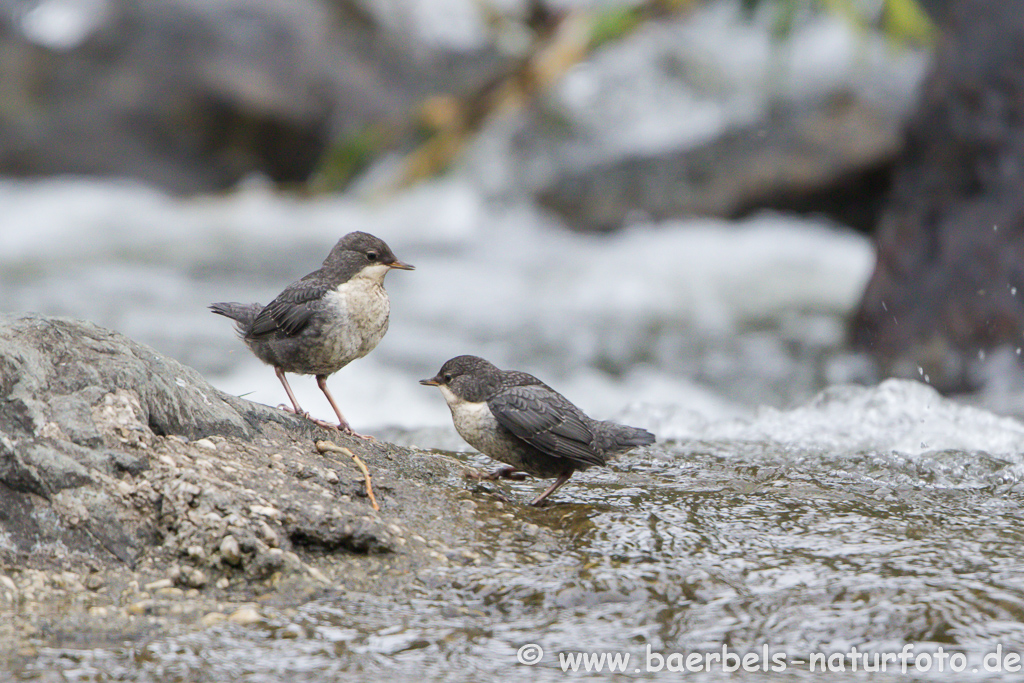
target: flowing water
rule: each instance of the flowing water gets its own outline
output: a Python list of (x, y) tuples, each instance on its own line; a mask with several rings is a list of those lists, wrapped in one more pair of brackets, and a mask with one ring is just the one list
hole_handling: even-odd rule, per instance
[[(769, 110), (780, 87), (793, 107), (836, 90), (841, 98), (870, 89), (893, 108), (908, 102), (924, 61), (830, 19), (792, 36), (788, 58), (760, 28), (715, 5), (693, 26), (651, 28), (645, 43), (616, 47), (570, 73), (550, 99), (580, 133), (576, 140), (515, 150), (515, 131), (497, 121), (448, 176), (385, 199), (289, 196), (254, 181), (225, 196), (176, 199), (134, 184), (67, 179), (0, 183), (0, 307), (85, 318), (126, 334), (196, 368), (223, 390), (275, 406), (286, 399), (278, 381), (236, 339), (229, 322), (205, 310), (213, 301), (270, 301), (286, 284), (316, 268), (338, 237), (357, 228), (377, 234), (417, 271), (391, 273), (392, 328), (376, 351), (330, 378), (333, 392), (355, 428), (402, 444), (442, 451), (481, 468), (490, 464), (459, 440), (439, 392), (417, 384), (452, 356), (469, 352), (540, 376), (595, 417), (617, 419), (655, 431), (660, 441), (572, 479), (543, 510), (522, 505), (538, 491), (538, 481), (483, 486), (462, 511), (474, 535), (461, 561), (418, 571), (408, 595), (336, 590), (249, 627), (225, 625), (115, 644), (79, 637), (74, 645), (42, 649), (15, 677), (41, 681), (269, 681), (659, 679), (812, 680), (844, 668), (847, 680), (1020, 680), (1012, 653), (1024, 643), (1024, 425), (1012, 416), (1024, 405), (1015, 389), (986, 399), (992, 413), (944, 399), (923, 382), (879, 382), (866, 360), (844, 349), (845, 322), (869, 275), (874, 256), (867, 238), (822, 221), (767, 214), (736, 222), (707, 220), (643, 221), (604, 237), (575, 234), (528, 201), (529, 176), (610, 154), (631, 154), (708, 136)], [(320, 418), (334, 419), (311, 377), (291, 380), (301, 404)], [(570, 662), (579, 652), (606, 658)]]
[[(0, 238), (0, 276), (6, 309), (78, 316), (118, 329), (194, 366), (225, 390), (276, 405), (285, 398), (273, 374), (245, 351), (225, 321), (205, 311), (215, 300), (268, 300), (286, 283), (316, 267), (338, 235), (360, 227), (377, 233), (418, 270), (388, 275), (393, 317), (390, 333), (374, 353), (335, 375), (330, 382), (352, 424), (402, 444), (447, 450), (481, 468), (488, 462), (457, 439), (440, 394), (416, 383), (456, 353), (477, 353), (502, 366), (532, 370), (594, 415), (650, 428), (660, 441), (572, 479), (545, 510), (524, 507), (538, 482), (501, 484), (505, 503), (485, 489), (465, 511), (477, 531), (467, 562), (423, 571), (402, 599), (355, 592), (333, 592), (253, 627), (224, 626), (141, 642), (47, 649), (17, 677), (24, 680), (256, 681), (396, 680), (562, 680), (575, 652), (619, 655), (617, 677), (712, 680), (739, 665), (738, 677), (810, 680), (826, 665), (854, 680), (981, 678), (1016, 680), (1011, 652), (1024, 642), (1024, 424), (942, 398), (923, 382), (875, 382), (865, 361), (843, 350), (843, 322), (870, 271), (872, 255), (867, 239), (820, 222), (766, 215), (742, 222), (686, 221), (639, 225), (605, 238), (569, 233), (527, 205), (489, 201), (470, 184), (453, 177), (378, 205), (347, 199), (296, 200), (255, 184), (225, 197), (177, 200), (137, 186), (66, 180), (0, 186), (8, 210)], [(296, 378), (300, 401), (330, 418), (310, 378)], [(851, 647), (871, 655), (854, 674)], [(875, 655), (886, 656), (887, 673), (868, 671)], [(726, 647), (725, 663), (701, 658)], [(899, 652), (908, 652), (909, 674), (900, 672)]]

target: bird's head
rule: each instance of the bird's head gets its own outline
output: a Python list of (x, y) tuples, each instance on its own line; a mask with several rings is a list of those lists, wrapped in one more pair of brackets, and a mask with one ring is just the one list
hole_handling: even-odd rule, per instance
[(391, 269), (414, 270), (413, 266), (399, 261), (390, 248), (384, 241), (368, 233), (356, 231), (348, 234), (338, 241), (324, 262), (323, 269), (339, 276), (343, 281), (356, 277), (366, 277), (382, 283), (386, 273)]
[(434, 377), (420, 380), (420, 384), (439, 387), (450, 403), (453, 399), (473, 403), (485, 401), (499, 389), (501, 384), (501, 371), (488, 361), (475, 356), (463, 355), (451, 359), (445, 363)]

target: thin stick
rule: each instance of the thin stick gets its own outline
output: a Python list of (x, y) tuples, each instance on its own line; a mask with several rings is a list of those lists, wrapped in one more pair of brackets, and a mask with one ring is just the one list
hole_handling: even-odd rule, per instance
[(328, 452), (342, 453), (351, 457), (364, 475), (366, 490), (374, 510), (379, 511), (380, 509), (374, 494), (371, 483), (371, 476), (367, 468), (360, 458), (349, 449), (345, 447), (340, 447), (329, 441), (323, 440), (318, 440), (315, 444), (318, 451), (322, 454)]

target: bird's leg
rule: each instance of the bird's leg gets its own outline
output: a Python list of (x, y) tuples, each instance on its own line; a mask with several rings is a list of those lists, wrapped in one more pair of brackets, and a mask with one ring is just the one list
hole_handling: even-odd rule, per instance
[(374, 440), (374, 437), (360, 434), (354, 431), (343, 416), (327, 387), (326, 381), (327, 375), (316, 375), (317, 384), (328, 400), (337, 415), (339, 422), (338, 429), (347, 434), (366, 440)]
[[(307, 413), (301, 409), (288, 382), (284, 371), (280, 367), (275, 367), (275, 372), (282, 384), (291, 402), (294, 409), (294, 413), (299, 416), (305, 417), (309, 417)], [(280, 406), (287, 411), (289, 409), (285, 406)]]
[(490, 473), (484, 473), (474, 470), (468, 470), (464, 473), (466, 478), (478, 480), (487, 480), (491, 481), (501, 479), (507, 479), (519, 481), (523, 481), (527, 478), (527, 474), (519, 471), (512, 467), (502, 467)]
[(540, 506), (545, 500), (549, 496), (566, 482), (568, 481), (572, 474), (571, 470), (570, 472), (561, 474), (550, 487), (530, 503), (531, 506)]

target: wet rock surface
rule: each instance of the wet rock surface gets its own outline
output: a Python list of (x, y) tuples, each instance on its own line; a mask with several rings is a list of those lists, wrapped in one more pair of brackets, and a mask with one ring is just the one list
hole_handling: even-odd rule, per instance
[[(231, 435), (231, 420), (208, 421), (190, 437), (156, 434), (143, 418), (152, 400), (126, 378), (152, 360), (132, 358), (142, 347), (94, 325), (58, 319), (6, 317), (3, 321), (3, 393), (0, 397), (7, 457), (43, 443), (64, 456), (62, 488), (13, 491), (28, 476), (5, 473), (1, 496), (73, 539), (98, 516), (96, 500), (106, 496), (109, 523), (129, 540), (108, 537), (106, 545), (131, 551), (126, 561), (96, 542), (78, 547), (44, 539), (35, 547), (0, 518), (0, 669), (16, 680), (264, 680), (511, 680), (523, 678), (522, 647), (538, 648), (531, 680), (563, 681), (562, 654), (600, 650), (631, 655), (628, 672), (643, 671), (648, 653), (778, 652), (801, 680), (813, 653), (898, 652), (907, 644), (926, 654), (940, 645), (980, 672), (985, 654), (1024, 643), (1024, 589), (1019, 572), (1024, 514), (1020, 422), (956, 404), (921, 383), (893, 379), (875, 387), (832, 387), (805, 405), (791, 410), (765, 409), (749, 420), (699, 421), (666, 411), (649, 426), (665, 440), (573, 477), (549, 507), (525, 505), (538, 489), (537, 481), (466, 484), (461, 466), (487, 467), (484, 456), (437, 453), (338, 439), (267, 407), (251, 408), (278, 418), (250, 423), (251, 436)], [(87, 434), (84, 408), (52, 412), (45, 398), (67, 395), (61, 383), (92, 367), (91, 384), (102, 390), (88, 407), (103, 447), (66, 449), (60, 430), (76, 423)], [(374, 474), (380, 514), (369, 508), (360, 474), (345, 453), (318, 454), (311, 437), (327, 436), (358, 454)], [(36, 379), (6, 373), (33, 356), (51, 359), (66, 377), (46, 375), (58, 390), (36, 396), (26, 390)], [(247, 403), (211, 392), (207, 408), (246, 413)], [(61, 330), (65, 340), (45, 351), (37, 343), (53, 339), (50, 328)], [(35, 472), (59, 470), (40, 457)], [(424, 434), (405, 434), (406, 444), (428, 440)], [(167, 372), (181, 367), (163, 358)]]
[[(974, 1), (958, 3), (949, 10), (944, 38), (908, 132), (906, 147), (897, 164), (893, 189), (875, 236), (879, 258), (851, 327), (854, 344), (875, 354), (889, 375), (908, 377), (927, 376), (934, 385), (946, 391), (967, 391), (991, 381), (1020, 385), (1019, 349), (1024, 328), (1024, 241), (1024, 183), (1019, 168), (1024, 149), (1024, 67), (1024, 1), (997, 3)], [(997, 347), (1006, 347), (1009, 353), (991, 354)]]
[[(227, 395), (208, 385), (196, 372), (110, 330), (70, 319), (0, 315), (0, 606), (6, 655), (33, 649), (28, 641), (66, 641), (86, 628), (94, 639), (167, 627), (167, 621), (204, 625), (226, 618), (240, 623), (260, 619), (258, 609), (244, 607), (258, 598), (294, 601), (344, 582), (347, 587), (401, 583), (406, 568), (446, 560), (424, 538), (446, 538), (457, 500), (436, 486), (458, 474), (452, 460), (413, 450), (340, 436), (284, 412)], [(361, 473), (344, 453), (319, 454), (313, 438), (329, 439), (357, 454), (370, 468), (382, 512), (371, 510)]]

